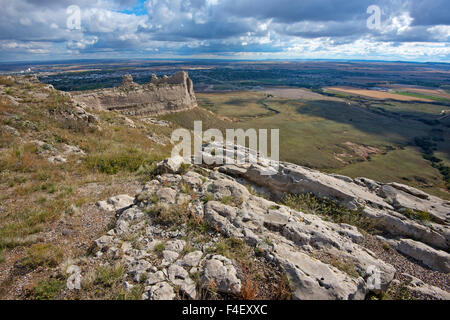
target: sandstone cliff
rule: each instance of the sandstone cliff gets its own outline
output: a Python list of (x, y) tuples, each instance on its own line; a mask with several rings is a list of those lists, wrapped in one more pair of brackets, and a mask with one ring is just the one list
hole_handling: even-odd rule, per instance
[(96, 90), (74, 94), (74, 100), (83, 103), (92, 108), (100, 110), (114, 110), (126, 115), (140, 116), (153, 115), (159, 115), (189, 109), (197, 106), (196, 100), (193, 87), (193, 83), (186, 72), (180, 71), (169, 77), (158, 78), (153, 74), (151, 82), (141, 85), (134, 82), (131, 75), (124, 76), (122, 85), (119, 87)]

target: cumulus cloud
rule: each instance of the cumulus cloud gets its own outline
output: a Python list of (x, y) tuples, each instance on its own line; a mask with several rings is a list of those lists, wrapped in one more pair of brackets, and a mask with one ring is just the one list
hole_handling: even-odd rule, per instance
[[(450, 3), (446, 0), (349, 0), (345, 1), (327, 0), (165, 0), (59, 0), (0, 0), (2, 15), (0, 22), (0, 51), (2, 60), (23, 59), (36, 59), (119, 56), (139, 57), (166, 56), (195, 56), (208, 55), (213, 57), (232, 56), (279, 58), (329, 58), (412, 59), (449, 61), (448, 42), (450, 34)], [(380, 28), (368, 29), (366, 22), (369, 16), (367, 9), (371, 4), (380, 7)], [(68, 6), (78, 6), (80, 10), (80, 28), (67, 28)]]

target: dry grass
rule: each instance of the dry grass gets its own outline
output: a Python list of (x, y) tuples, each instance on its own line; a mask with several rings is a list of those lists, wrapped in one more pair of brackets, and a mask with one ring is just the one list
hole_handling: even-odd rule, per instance
[(311, 100), (325, 100), (338, 101), (342, 101), (342, 99), (319, 94), (304, 88), (274, 88), (272, 89), (266, 89), (263, 91), (264, 93), (278, 97), (290, 99)]
[(52, 244), (48, 243), (46, 244), (42, 243), (38, 243), (31, 246), (27, 251), (25, 258), (18, 262), (17, 266), (21, 268), (34, 269), (40, 266), (46, 267), (50, 268), (55, 267), (63, 260), (64, 255), (62, 249)]
[(276, 294), (275, 293), (276, 300), (290, 300), (292, 295), (292, 288), (289, 281), (288, 277), (285, 275), (283, 275), (280, 280), (277, 287)]
[(240, 293), (239, 298), (243, 300), (253, 300), (257, 299), (259, 294), (257, 285), (256, 284), (251, 278), (249, 274), (244, 272), (245, 274), (245, 278), (242, 284), (241, 290)]
[[(39, 254), (45, 255), (46, 250), (40, 246), (51, 238), (55, 241), (60, 241), (61, 231), (54, 232), (56, 228), (70, 221), (69, 229), (77, 229), (84, 221), (77, 211), (87, 203), (92, 203), (122, 192), (124, 186), (141, 179), (147, 179), (151, 174), (152, 163), (169, 155), (171, 147), (154, 144), (147, 136), (155, 132), (159, 135), (170, 136), (172, 129), (139, 122), (134, 119), (139, 128), (130, 128), (123, 123), (122, 116), (112, 112), (103, 112), (87, 111), (95, 114), (100, 119), (97, 130), (83, 122), (73, 120), (65, 121), (65, 116), (73, 111), (73, 104), (68, 96), (47, 90), (40, 84), (28, 84), (6, 80), (0, 76), (0, 85), (8, 85), (7, 91), (19, 104), (15, 105), (8, 99), (0, 99), (0, 128), (4, 125), (14, 128), (18, 131), (20, 138), (4, 129), (0, 133), (0, 262), (20, 260), (23, 267), (30, 268), (41, 264), (47, 269), (51, 269), (59, 255), (55, 256), (56, 260), (40, 259)], [(80, 243), (98, 235), (73, 232), (71, 240)], [(75, 146), (84, 151), (86, 155), (76, 154), (64, 154), (64, 144)], [(67, 163), (55, 164), (48, 161), (49, 156), (61, 154), (67, 159)], [(47, 296), (46, 290), (52, 291), (52, 285), (41, 283), (42, 297)], [(85, 192), (92, 183), (101, 187), (100, 192)], [(32, 140), (44, 142), (42, 146)], [(13, 282), (21, 280), (16, 275)], [(24, 247), (24, 249), (10, 250), (17, 247)], [(6, 273), (1, 279), (9, 279)], [(2, 297), (6, 294), (8, 290), (1, 293)], [(127, 299), (128, 294), (120, 296)], [(16, 285), (12, 282), (8, 287)], [(73, 246), (69, 244), (66, 249)]]

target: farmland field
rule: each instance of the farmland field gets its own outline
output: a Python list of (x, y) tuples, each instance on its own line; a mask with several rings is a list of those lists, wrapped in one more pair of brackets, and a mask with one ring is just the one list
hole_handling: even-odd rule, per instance
[(280, 128), (280, 159), (329, 172), (333, 172), (348, 175), (353, 177), (362, 176), (385, 182), (394, 181), (411, 185), (422, 189), (429, 193), (449, 199), (450, 195), (445, 188), (445, 183), (439, 171), (423, 158), (420, 148), (414, 145), (414, 138), (429, 135), (432, 130), (437, 130), (445, 137), (437, 143), (436, 154), (446, 162), (449, 160), (450, 140), (448, 130), (443, 130), (439, 124), (431, 124), (441, 110), (450, 108), (423, 103), (395, 102), (384, 103), (374, 99), (368, 103), (360, 104), (350, 100), (331, 100), (326, 97), (318, 99), (321, 95), (303, 88), (301, 93), (302, 99), (292, 99), (269, 95), (276, 91), (246, 91), (223, 93), (201, 93), (197, 95), (200, 108), (191, 111), (168, 115), (163, 118), (193, 129), (193, 120), (203, 120), (203, 130), (210, 128), (256, 128)]
[(353, 88), (335, 87), (328, 87), (324, 89), (334, 92), (334, 91), (351, 94), (355, 95), (359, 95), (376, 99), (385, 100), (387, 99), (403, 101), (413, 101), (432, 102), (432, 100), (421, 97), (412, 96), (393, 93), (382, 91), (375, 90), (357, 89)]

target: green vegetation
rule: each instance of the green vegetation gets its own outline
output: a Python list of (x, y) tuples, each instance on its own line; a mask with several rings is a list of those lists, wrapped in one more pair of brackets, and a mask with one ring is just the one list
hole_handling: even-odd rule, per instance
[[(48, 91), (43, 84), (15, 82), (0, 76), (0, 83), (8, 86), (8, 93), (20, 104), (16, 105), (7, 98), (0, 98), (0, 128), (6, 125), (12, 128), (9, 132), (2, 131), (0, 135), (0, 199), (1, 207), (0, 232), (0, 263), (8, 256), (11, 249), (22, 246), (23, 248), (16, 251), (17, 259), (16, 267), (22, 272), (39, 267), (52, 268), (61, 262), (62, 251), (53, 244), (42, 244), (43, 234), (54, 229), (58, 220), (64, 217), (66, 225), (70, 225), (69, 236), (56, 232), (53, 240), (55, 244), (62, 241), (61, 237), (71, 237), (64, 249), (70, 255), (79, 253), (76, 244), (89, 242), (98, 237), (98, 230), (90, 229), (83, 226), (77, 209), (88, 203), (93, 203), (123, 192), (123, 187), (140, 180), (149, 180), (155, 175), (155, 162), (170, 155), (171, 145), (165, 146), (152, 143), (148, 136), (155, 134), (168, 137), (174, 128), (157, 126), (134, 119), (139, 125), (138, 129), (129, 127), (123, 122), (123, 116), (113, 112), (89, 111), (99, 119), (98, 123), (88, 123), (70, 116), (74, 106), (68, 97), (56, 92)], [(66, 154), (66, 144), (81, 149), (83, 153)], [(62, 155), (67, 162), (52, 163), (49, 158), (55, 155)], [(42, 284), (43, 291), (48, 289)]]
[(413, 92), (401, 91), (394, 91), (393, 93), (402, 95), (407, 96), (426, 99), (431, 100), (448, 103), (449, 101), (450, 103), (450, 99), (443, 97), (432, 95), (425, 94)]
[(431, 162), (431, 164), (434, 168), (438, 169), (441, 174), (446, 185), (447, 190), (450, 190), (450, 167), (444, 164), (442, 159), (435, 156), (434, 153), (437, 149), (437, 144), (435, 141), (439, 142), (444, 141), (443, 134), (442, 130), (439, 131), (435, 130), (432, 133), (432, 137), (416, 137), (414, 141), (416, 145), (422, 149), (423, 154), (423, 158)]
[(142, 284), (138, 284), (134, 286), (130, 289), (131, 290), (125, 292), (124, 290), (120, 291), (117, 296), (116, 299), (119, 300), (140, 300), (142, 299), (142, 295), (144, 292), (144, 287)]
[(86, 163), (89, 168), (98, 170), (103, 173), (111, 174), (115, 174), (121, 171), (136, 172), (138, 169), (147, 167), (148, 169), (153, 164), (156, 159), (152, 156), (150, 156), (141, 150), (134, 148), (128, 148), (128, 149), (117, 152), (110, 153), (106, 154), (91, 154), (86, 158)]
[(356, 226), (364, 230), (370, 230), (374, 227), (373, 223), (363, 217), (359, 211), (350, 210), (340, 205), (335, 201), (317, 197), (309, 192), (304, 194), (286, 194), (281, 198), (280, 203), (302, 212), (309, 214), (314, 214), (319, 215), (327, 220), (337, 223), (344, 223)]
[(408, 218), (416, 220), (420, 222), (427, 222), (432, 220), (432, 217), (430, 216), (428, 212), (422, 211), (420, 210), (416, 210), (405, 208), (399, 210), (402, 214), (408, 217)]
[(48, 280), (43, 280), (38, 283), (33, 289), (33, 299), (40, 300), (52, 300), (56, 298), (59, 293), (65, 286), (65, 282), (57, 279), (52, 278)]
[(336, 171), (336, 173), (352, 177), (353, 178), (364, 176), (365, 177), (370, 177), (379, 181), (388, 182), (395, 182), (404, 183), (421, 189), (428, 193), (436, 195), (445, 199), (449, 197), (447, 193), (441, 190), (443, 185), (441, 176), (438, 170), (429, 165), (428, 161), (423, 158), (421, 153), (416, 148), (406, 147), (406, 148), (394, 150), (389, 152), (385, 155), (375, 155), (371, 157), (371, 161), (352, 164)]
[(173, 225), (177, 225), (182, 224), (187, 222), (189, 217), (186, 204), (180, 205), (175, 205), (157, 204), (152, 207), (146, 211), (154, 220), (155, 222), (159, 224), (168, 226)]
[(243, 199), (233, 196), (229, 195), (231, 196), (226, 196), (222, 197), (221, 202), (226, 205), (231, 205), (237, 207), (238, 207), (242, 204), (243, 200)]
[(74, 298), (79, 299), (94, 299), (117, 300), (137, 300), (141, 298), (144, 289), (143, 284), (136, 284), (127, 292), (123, 287), (123, 282), (125, 275), (125, 270), (123, 265), (119, 263), (111, 265), (101, 265), (97, 266), (92, 270), (83, 278), (82, 283), (81, 290), (75, 294)]
[(234, 238), (225, 238), (218, 242), (215, 247), (214, 250), (215, 253), (222, 255), (230, 259), (233, 259), (237, 261), (246, 269), (250, 267), (252, 263), (251, 259), (249, 259), (253, 250), (243, 240)]
[(52, 244), (37, 243), (31, 246), (27, 251), (27, 255), (22, 260), (18, 262), (18, 267), (25, 268), (34, 269), (39, 266), (48, 267), (56, 267), (62, 260), (64, 256), (62, 249), (59, 248)]
[(117, 265), (110, 266), (106, 265), (107, 266), (98, 266), (95, 272), (94, 284), (99, 285), (106, 287), (111, 287), (116, 283), (121, 280), (124, 274), (124, 269), (123, 265), (119, 264), (115, 264)]
[[(192, 111), (168, 115), (163, 118), (193, 130), (193, 120), (203, 120), (203, 130), (210, 128), (219, 128), (224, 134), (226, 128), (280, 128), (280, 159), (321, 170), (357, 177), (363, 176), (383, 182), (398, 182), (407, 184), (443, 198), (450, 199), (449, 193), (444, 191), (445, 183), (439, 172), (446, 172), (445, 167), (438, 163), (430, 163), (420, 155), (416, 148), (409, 147), (416, 136), (428, 136), (431, 130), (441, 129), (442, 125), (436, 119), (440, 112), (445, 106), (437, 106), (424, 103), (384, 102), (357, 97), (351, 104), (335, 101), (310, 101), (292, 100), (275, 97), (268, 98), (266, 94), (255, 92), (234, 92), (230, 93), (207, 93), (197, 94), (199, 105), (209, 111), (199, 108)], [(450, 148), (447, 130), (443, 129), (443, 141), (437, 141), (436, 154)], [(267, 110), (267, 104), (274, 112), (260, 113), (263, 109)], [(233, 122), (228, 121), (229, 115), (234, 113)], [(235, 114), (235, 109), (242, 110)]]
[(331, 259), (331, 265), (344, 272), (354, 278), (358, 278), (360, 275), (357, 271), (356, 266), (350, 261), (344, 261), (334, 257), (332, 258)]
[(157, 253), (160, 254), (165, 250), (165, 243), (161, 243), (163, 242), (159, 243), (155, 246), (153, 250)]

